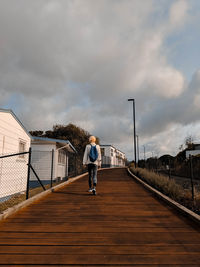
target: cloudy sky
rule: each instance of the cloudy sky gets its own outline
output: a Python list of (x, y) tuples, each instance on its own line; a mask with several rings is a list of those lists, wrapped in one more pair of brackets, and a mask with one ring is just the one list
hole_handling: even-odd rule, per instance
[(127, 157), (131, 160), (133, 152), (132, 104), (126, 100), (133, 97), (136, 102), (136, 126), (140, 141), (141, 158), (143, 154), (143, 145), (145, 145), (147, 156), (160, 156), (166, 153), (177, 154), (180, 146), (187, 135), (192, 135), (195, 142), (200, 142), (200, 32), (200, 0), (33, 0), (0, 0), (0, 107), (12, 109), (24, 124), (28, 130), (51, 129), (54, 124), (67, 124), (71, 122), (100, 137), (102, 144), (112, 144), (126, 153)]

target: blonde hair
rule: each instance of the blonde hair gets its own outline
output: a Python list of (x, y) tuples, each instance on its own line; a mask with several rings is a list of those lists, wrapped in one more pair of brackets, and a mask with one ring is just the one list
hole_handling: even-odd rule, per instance
[(91, 136), (89, 137), (89, 141), (90, 143), (94, 142), (95, 144), (96, 140), (96, 137), (95, 136)]

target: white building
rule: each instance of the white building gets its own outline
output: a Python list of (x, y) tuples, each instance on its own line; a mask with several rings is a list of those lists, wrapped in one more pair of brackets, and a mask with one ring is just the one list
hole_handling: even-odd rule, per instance
[[(54, 139), (50, 138), (42, 137), (32, 137), (31, 147), (32, 149), (32, 160), (31, 158), (32, 165), (38, 176), (43, 183), (44, 184), (49, 183), (51, 179), (51, 175), (54, 181), (59, 180), (66, 179), (68, 176), (69, 166), (68, 162), (70, 153), (76, 153), (76, 151), (72, 144), (67, 140)], [(37, 183), (37, 179), (31, 171), (31, 186), (34, 187)]]
[[(19, 153), (28, 151), (30, 147), (31, 137), (26, 129), (14, 113), (10, 110), (4, 109), (0, 109), (0, 156)], [(27, 178), (27, 168), (28, 170), (27, 164), (28, 154), (26, 155), (19, 155), (11, 157), (4, 158), (0, 158), (0, 200), (4, 198), (26, 190)]]
[(186, 158), (189, 158), (190, 154), (192, 156), (195, 156), (200, 155), (200, 144), (193, 144), (193, 150), (186, 150)]
[(125, 165), (125, 159), (126, 161), (125, 153), (122, 152), (118, 149), (111, 145), (100, 145), (101, 149), (102, 163), (102, 167), (124, 167)]

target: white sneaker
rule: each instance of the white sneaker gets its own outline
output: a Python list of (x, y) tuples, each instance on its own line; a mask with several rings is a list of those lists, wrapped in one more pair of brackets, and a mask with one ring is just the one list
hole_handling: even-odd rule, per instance
[(92, 192), (93, 190), (91, 187), (88, 191), (88, 192)]

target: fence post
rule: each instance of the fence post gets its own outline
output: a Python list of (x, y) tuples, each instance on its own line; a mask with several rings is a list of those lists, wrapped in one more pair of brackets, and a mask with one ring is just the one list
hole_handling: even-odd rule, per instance
[(170, 157), (168, 161), (169, 167), (169, 179), (171, 179), (171, 168), (170, 163), (171, 165)]
[(54, 149), (52, 149), (52, 154), (51, 167), (51, 189), (53, 185), (53, 172), (54, 158)]
[(191, 179), (192, 195), (192, 200), (194, 200), (194, 190), (193, 177), (193, 166), (192, 159), (192, 155), (188, 156), (190, 157), (190, 165)]
[(77, 176), (77, 156), (75, 152), (75, 176)]
[(28, 165), (27, 163), (28, 167), (27, 180), (26, 196), (26, 199), (30, 198), (29, 197), (29, 189), (30, 179), (30, 175), (31, 161), (31, 155), (32, 151), (30, 146), (29, 150)]

